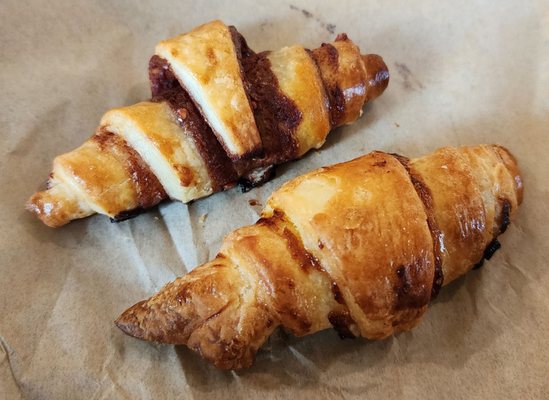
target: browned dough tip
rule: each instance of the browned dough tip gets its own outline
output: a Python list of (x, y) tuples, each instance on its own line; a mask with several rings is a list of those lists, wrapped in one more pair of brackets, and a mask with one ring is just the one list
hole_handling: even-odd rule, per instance
[(139, 326), (139, 322), (136, 314), (135, 309), (140, 307), (146, 301), (143, 301), (136, 304), (128, 309), (117, 318), (114, 322), (117, 327), (124, 332), (124, 333), (139, 339), (144, 339), (145, 333), (143, 329)]
[(48, 191), (43, 191), (36, 193), (29, 198), (25, 204), (25, 209), (32, 213), (46, 225), (53, 228), (57, 228), (67, 224), (67, 223), (71, 221), (69, 213), (65, 208), (69, 208), (71, 204), (66, 204), (66, 207), (60, 206), (61, 199), (53, 203)]
[(115, 321), (115, 325), (125, 333), (138, 339), (174, 344), (183, 344), (187, 341), (182, 339), (186, 334), (185, 327), (187, 322), (181, 320), (179, 314), (171, 312), (163, 308), (154, 302), (144, 300), (135, 304), (120, 315)]
[(508, 149), (503, 146), (499, 145), (492, 145), (494, 149), (498, 154), (502, 160), (505, 166), (513, 177), (515, 184), (515, 188), (517, 195), (517, 200), (519, 206), (522, 203), (524, 194), (524, 190), (521, 172), (520, 171), (516, 159), (513, 155)]
[(367, 97), (366, 102), (371, 101), (380, 96), (388, 86), (390, 76), (387, 65), (385, 63), (382, 57), (376, 54), (367, 54), (361, 56), (365, 66), (366, 70), (367, 86), (368, 84)]

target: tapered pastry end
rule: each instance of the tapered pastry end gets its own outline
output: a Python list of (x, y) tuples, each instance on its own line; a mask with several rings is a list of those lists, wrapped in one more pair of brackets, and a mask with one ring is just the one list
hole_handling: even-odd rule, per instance
[(184, 310), (178, 309), (173, 301), (173, 296), (166, 296), (166, 292), (162, 293), (148, 300), (144, 300), (134, 305), (121, 314), (115, 321), (116, 326), (125, 333), (139, 339), (171, 344), (184, 344), (188, 341), (189, 332), (188, 328), (192, 328), (191, 318)]
[(93, 210), (78, 200), (72, 192), (66, 188), (64, 184), (60, 183), (45, 190), (34, 194), (29, 199), (26, 204), (26, 209), (34, 214), (45, 224), (51, 227), (59, 227), (64, 225), (74, 219), (86, 217), (93, 214)]
[(143, 329), (140, 324), (139, 317), (140, 311), (143, 312), (145, 308), (143, 304), (147, 301), (141, 301), (130, 308), (120, 315), (115, 321), (115, 325), (124, 332), (124, 333), (139, 339), (146, 339), (146, 333)]
[(500, 145), (493, 145), (494, 150), (496, 151), (501, 158), (505, 166), (514, 179), (514, 183), (517, 199), (518, 206), (522, 203), (523, 199), (523, 184), (522, 179), (518, 165), (516, 160), (509, 150), (504, 147)]
[[(189, 303), (183, 303), (182, 307), (176, 307), (172, 301), (173, 286), (171, 283), (156, 296), (148, 300), (144, 300), (134, 305), (119, 316), (115, 321), (115, 325), (126, 334), (138, 339), (170, 344), (184, 344), (218, 367), (224, 369), (237, 369), (251, 366), (256, 351), (263, 341), (255, 346), (240, 337), (236, 329), (237, 322), (233, 319), (222, 316), (223, 310), (206, 317), (197, 315), (193, 309), (200, 308), (199, 300), (209, 304), (208, 298), (201, 298)], [(180, 282), (185, 280), (180, 278)], [(232, 314), (231, 309), (228, 314)]]
[(225, 369), (236, 369), (251, 366), (256, 352), (277, 325), (273, 321), (271, 313), (254, 293), (239, 290), (247, 285), (242, 276), (233, 264), (225, 258), (217, 258), (168, 284), (158, 293), (149, 299), (139, 302), (121, 314), (115, 323), (123, 332), (136, 338), (170, 344), (184, 344), (218, 367)]
[(376, 54), (361, 55), (366, 69), (368, 90), (367, 91), (367, 97), (366, 102), (371, 101), (380, 96), (388, 86), (390, 76), (387, 65), (385, 63), (382, 57)]

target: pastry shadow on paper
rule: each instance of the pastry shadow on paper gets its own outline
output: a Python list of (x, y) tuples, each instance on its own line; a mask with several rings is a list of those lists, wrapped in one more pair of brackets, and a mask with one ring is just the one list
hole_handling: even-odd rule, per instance
[(389, 353), (388, 349), (392, 346), (392, 339), (380, 342), (370, 342), (362, 340), (341, 340), (334, 331), (327, 330), (314, 335), (298, 338), (286, 333), (281, 330), (277, 330), (259, 352), (253, 366), (249, 369), (236, 371), (221, 371), (203, 360), (195, 353), (183, 346), (176, 346), (175, 350), (180, 362), (188, 384), (195, 390), (203, 392), (218, 391), (221, 387), (234, 383), (239, 380), (245, 380), (247, 385), (251, 385), (263, 389), (274, 389), (281, 386), (317, 386), (321, 380), (323, 372), (331, 366), (335, 361), (344, 362), (357, 357), (369, 346), (376, 355), (366, 362), (371, 366), (379, 362)]
[(90, 217), (80, 220), (74, 221), (67, 225), (59, 229), (56, 229), (49, 227), (37, 220), (36, 216), (22, 207), (19, 219), (29, 235), (37, 242), (42, 243), (53, 243), (61, 247), (71, 249), (77, 249), (82, 242), (87, 234), (89, 228), (88, 227)]

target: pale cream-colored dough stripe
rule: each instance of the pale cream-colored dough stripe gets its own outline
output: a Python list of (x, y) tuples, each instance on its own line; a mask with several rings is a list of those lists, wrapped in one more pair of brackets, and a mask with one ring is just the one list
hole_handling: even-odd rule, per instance
[(238, 160), (261, 150), (262, 145), (261, 140), (244, 86), (241, 69), (229, 28), (220, 21), (214, 21), (199, 27), (188, 33), (160, 42), (156, 48), (156, 54), (168, 61), (174, 73), (182, 85), (197, 104), (203, 115), (231, 159)]
[(329, 105), (322, 81), (316, 65), (307, 52), (302, 46), (296, 45), (271, 52), (268, 56), (271, 65), (271, 69), (278, 81), (281, 92), (294, 101), (302, 116), (302, 119), (295, 133), (298, 143), (298, 158), (313, 148), (319, 148), (323, 145), (330, 130)]
[[(55, 197), (57, 193), (50, 190), (38, 193), (42, 195), (44, 203), (50, 200), (55, 202), (60, 201), (66, 202), (73, 198), (78, 199), (73, 204), (73, 209), (77, 204), (79, 209), (78, 213), (89, 215), (95, 212), (114, 217), (117, 213), (130, 207), (137, 207), (137, 203), (134, 186), (126, 168), (112, 151), (104, 151), (93, 136), (78, 148), (55, 158), (53, 166), (53, 181), (56, 188), (62, 184), (66, 198)], [(68, 209), (55, 208), (67, 214)], [(59, 215), (55, 219), (63, 220)]]
[(211, 179), (208, 174), (208, 170), (193, 141), (177, 121), (169, 105), (165, 103), (142, 102), (128, 107), (114, 109), (106, 113), (101, 120), (101, 125), (109, 131), (119, 135), (140, 155), (160, 182), (170, 198), (186, 202), (208, 195), (213, 192)]

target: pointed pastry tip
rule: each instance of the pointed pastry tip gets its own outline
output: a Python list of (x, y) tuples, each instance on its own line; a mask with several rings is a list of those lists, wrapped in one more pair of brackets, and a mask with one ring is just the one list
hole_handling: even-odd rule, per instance
[(134, 337), (140, 339), (144, 339), (146, 334), (144, 330), (141, 326), (140, 321), (138, 317), (139, 311), (143, 312), (143, 305), (146, 301), (141, 301), (128, 309), (121, 314), (114, 322), (116, 326), (126, 334)]
[(376, 54), (367, 54), (365, 55), (361, 55), (364, 65), (366, 69), (368, 90), (367, 101), (371, 101), (380, 96), (388, 86), (390, 76), (388, 68), (382, 57)]
[(88, 216), (94, 213), (87, 203), (78, 200), (74, 193), (70, 191), (67, 185), (63, 184), (57, 184), (49, 187), (45, 190), (37, 192), (28, 199), (25, 206), (27, 210), (34, 214), (45, 224), (50, 227), (55, 228), (60, 227), (70, 222), (71, 220)]
[(520, 171), (518, 165), (517, 161), (513, 154), (505, 147), (500, 145), (494, 144), (492, 146), (499, 155), (508, 171), (513, 176), (518, 206), (522, 203), (524, 195), (524, 190), (522, 176)]

